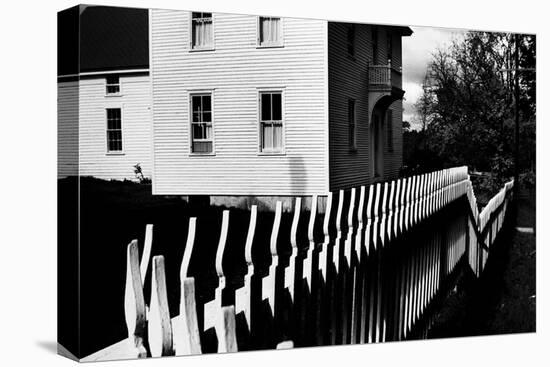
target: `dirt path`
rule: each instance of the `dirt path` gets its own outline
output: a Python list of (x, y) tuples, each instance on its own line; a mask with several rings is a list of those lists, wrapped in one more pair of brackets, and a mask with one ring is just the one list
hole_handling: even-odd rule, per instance
[(511, 222), (500, 238), (497, 250), (493, 251), (482, 278), (477, 280), (470, 274), (463, 276), (456, 290), (450, 297), (446, 305), (436, 316), (436, 322), (429, 336), (430, 338), (453, 337), (476, 335), (487, 335), (511, 333), (534, 332), (536, 328), (536, 276), (535, 215), (535, 192), (522, 191), (519, 198), (518, 213), (515, 223)]

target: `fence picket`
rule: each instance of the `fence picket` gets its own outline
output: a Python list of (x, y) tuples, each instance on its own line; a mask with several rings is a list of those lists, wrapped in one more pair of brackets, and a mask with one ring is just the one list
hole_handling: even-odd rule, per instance
[(167, 291), (165, 272), (164, 257), (162, 255), (153, 257), (151, 297), (150, 308), (148, 320), (148, 339), (151, 355), (152, 357), (169, 356), (174, 355), (173, 344), (172, 326), (168, 308)]

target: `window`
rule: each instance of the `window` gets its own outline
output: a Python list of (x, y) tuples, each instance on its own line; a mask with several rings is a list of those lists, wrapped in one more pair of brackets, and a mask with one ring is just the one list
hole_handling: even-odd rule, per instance
[(281, 19), (277, 17), (259, 17), (259, 46), (278, 46), (282, 45)]
[(192, 12), (192, 32), (191, 49), (208, 49), (213, 47), (213, 22), (212, 13), (196, 12)]
[(348, 103), (348, 117), (349, 139), (349, 146), (350, 150), (354, 151), (357, 150), (357, 133), (356, 128), (355, 105), (355, 100), (349, 98)]
[(372, 45), (373, 63), (376, 64), (378, 63), (378, 28), (375, 26), (373, 26), (372, 29), (372, 35), (371, 33), (372, 41)]
[(387, 144), (388, 152), (392, 152), (394, 151), (393, 138), (393, 111), (389, 108), (386, 113), (386, 132)]
[(120, 83), (119, 76), (117, 75), (111, 75), (106, 77), (106, 94), (112, 95), (113, 94), (119, 94), (120, 92)]
[(371, 161), (373, 172), (373, 177), (381, 177), (383, 170), (383, 156), (382, 147), (383, 143), (382, 138), (382, 113), (377, 111), (373, 112), (373, 118), (371, 134), (371, 148), (372, 156)]
[(209, 92), (205, 94), (191, 94), (191, 108), (192, 112), (191, 123), (191, 141), (191, 151), (194, 153), (213, 153), (212, 126), (212, 96)]
[(392, 60), (393, 49), (393, 45), (392, 34), (389, 32), (388, 31), (386, 35), (387, 45), (387, 58), (388, 60)]
[(107, 120), (107, 153), (116, 152), (122, 152), (123, 149), (122, 144), (122, 131), (121, 108), (106, 108)]
[(347, 33), (347, 49), (348, 55), (353, 56), (355, 55), (355, 26), (356, 25), (352, 24), (348, 26)]
[(282, 106), (282, 92), (279, 91), (275, 92), (260, 92), (260, 119), (261, 141), (260, 146), (262, 152), (273, 153), (281, 153), (283, 150), (283, 129)]

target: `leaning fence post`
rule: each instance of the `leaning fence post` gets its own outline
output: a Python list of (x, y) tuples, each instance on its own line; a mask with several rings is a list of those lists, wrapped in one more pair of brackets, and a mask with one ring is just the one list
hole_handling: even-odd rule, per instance
[(291, 227), (290, 241), (291, 243), (291, 255), (290, 255), (288, 267), (285, 268), (284, 286), (289, 292), (292, 303), (295, 303), (296, 283), (295, 285), (296, 277), (296, 264), (298, 252), (297, 235), (298, 226), (301, 212), (301, 197), (296, 197), (295, 202), (294, 214)]
[(215, 298), (204, 305), (204, 323), (203, 332), (220, 324), (218, 321), (221, 316), (222, 296), (225, 289), (226, 283), (225, 275), (223, 269), (223, 257), (226, 244), (229, 221), (229, 210), (224, 210), (222, 218), (222, 226), (216, 254), (215, 264), (216, 272), (218, 276), (218, 286), (215, 290)]
[(262, 279), (262, 300), (267, 301), (270, 307), (271, 317), (275, 318), (276, 314), (276, 307), (279, 307), (276, 303), (276, 293), (278, 262), (277, 242), (280, 225), (282, 209), (282, 201), (277, 201), (274, 221), (270, 241), (270, 249), (272, 260), (269, 270), (268, 275)]
[(231, 306), (225, 306), (218, 310), (220, 314), (217, 320), (216, 333), (218, 340), (218, 353), (236, 352), (238, 351), (237, 344), (236, 329), (235, 312), (235, 308), (232, 304)]
[(155, 256), (153, 259), (151, 297), (148, 325), (148, 339), (152, 358), (153, 357), (166, 356), (170, 356), (174, 354), (172, 328), (168, 305), (167, 294), (164, 259), (164, 256)]
[(252, 285), (252, 279), (254, 275), (254, 265), (252, 259), (252, 246), (256, 227), (257, 215), (257, 206), (252, 204), (251, 209), (250, 218), (245, 247), (245, 258), (248, 270), (246, 275), (244, 277), (244, 285), (235, 291), (235, 309), (236, 315), (243, 311), (247, 326), (246, 324), (249, 335), (252, 331)]
[(147, 352), (144, 346), (144, 342), (146, 326), (146, 314), (142, 283), (139, 266), (139, 251), (137, 241), (133, 240), (127, 247), (127, 264), (126, 279), (124, 303), (125, 317), (128, 333), (128, 341), (136, 353), (131, 357), (142, 358), (147, 357)]
[(152, 246), (153, 234), (153, 224), (146, 224), (146, 230), (144, 244), (144, 249), (143, 254), (140, 265), (140, 270), (142, 282), (146, 280), (145, 279), (148, 267), (150, 256)]
[(180, 300), (180, 317), (176, 319), (179, 324), (177, 328), (173, 328), (179, 332), (174, 334), (174, 342), (176, 355), (200, 354), (202, 350), (199, 333), (199, 328), (196, 309), (195, 286), (195, 281), (193, 277), (189, 277), (189, 267), (194, 244), (196, 229), (196, 217), (189, 218), (188, 234), (182, 262), (180, 269), (180, 287), (181, 291)]

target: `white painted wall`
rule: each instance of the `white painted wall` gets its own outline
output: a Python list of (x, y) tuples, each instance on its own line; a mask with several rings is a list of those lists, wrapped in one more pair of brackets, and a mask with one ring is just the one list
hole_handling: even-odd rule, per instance
[(78, 81), (62, 82), (58, 83), (58, 107), (57, 111), (58, 121), (58, 178), (78, 175), (78, 153), (79, 105)]
[[(190, 12), (153, 9), (151, 13), (151, 65), (153, 90), (154, 164), (153, 194), (258, 195), (308, 195), (328, 192), (328, 119), (326, 111), (327, 83), (326, 55), (327, 49), (327, 21), (283, 18), (284, 48), (257, 48), (257, 17), (248, 15), (214, 14), (215, 51), (190, 52), (189, 31)], [(269, 156), (259, 154), (258, 88), (284, 88), (285, 154)], [(196, 90), (213, 90), (215, 155), (205, 156), (190, 155), (189, 118), (189, 92)]]
[[(149, 76), (126, 76), (120, 75), (121, 91), (120, 96), (105, 96), (105, 76), (90, 77), (79, 81), (58, 83), (58, 178), (77, 175), (95, 177), (108, 180), (136, 180), (133, 165), (140, 163), (145, 176), (152, 177), (151, 143), (150, 80)], [(108, 154), (106, 138), (106, 108), (122, 108), (123, 154)]]

